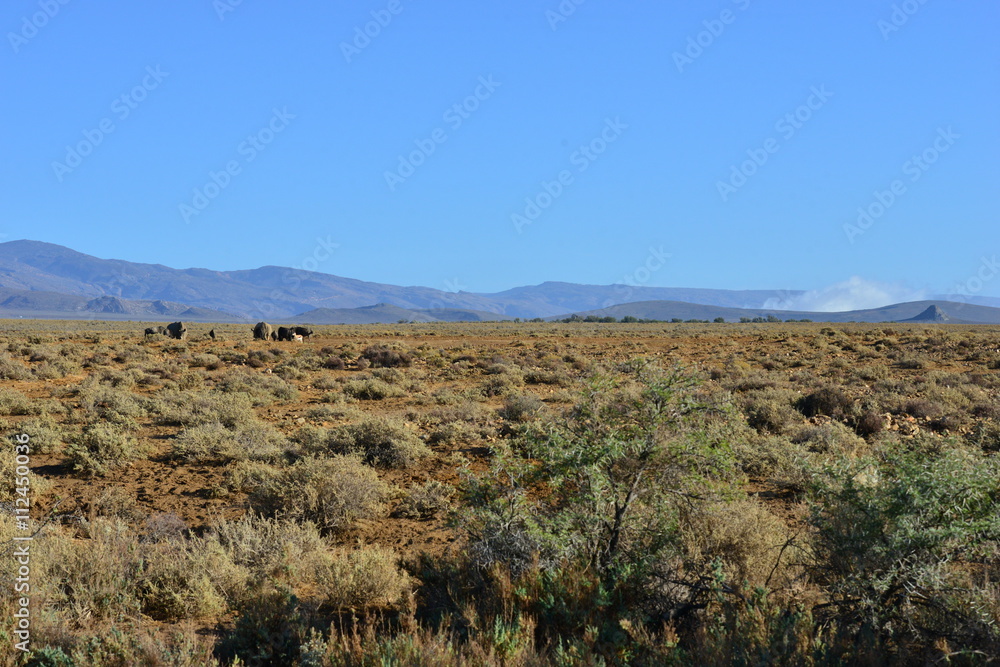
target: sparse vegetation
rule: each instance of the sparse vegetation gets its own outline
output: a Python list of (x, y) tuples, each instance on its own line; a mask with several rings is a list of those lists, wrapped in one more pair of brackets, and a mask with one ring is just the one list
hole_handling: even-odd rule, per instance
[(241, 490), (247, 492), (252, 506), (264, 514), (286, 519), (312, 521), (325, 530), (338, 531), (349, 527), (354, 520), (378, 517), (389, 489), (379, 478), (375, 471), (361, 463), (360, 459), (350, 456), (334, 456), (321, 459), (307, 458), (285, 468), (260, 466), (250, 472), (243, 481)]
[[(602, 664), (977, 664), (1000, 652), (1000, 485), (1000, 376), (996, 328), (955, 326), (608, 322), (344, 326), (297, 345), (250, 341), (245, 326), (218, 325), (219, 340), (193, 335), (183, 342), (129, 338), (116, 323), (80, 323), (84, 329), (0, 334), (0, 421), (6, 434), (29, 435), (34, 526), (55, 512), (32, 543), (34, 664), (90, 665), (145, 664), (384, 664), (571, 665)], [(18, 463), (8, 446), (0, 465), (12, 479)], [(9, 543), (17, 531), (4, 511), (0, 537)], [(15, 608), (9, 591), (0, 601), (4, 614)], [(0, 503), (9, 508), (17, 496), (7, 490)], [(9, 558), (0, 567), (11, 578)]]
[(91, 475), (103, 475), (115, 468), (125, 466), (139, 458), (149, 451), (149, 447), (141, 444), (133, 434), (125, 427), (112, 423), (99, 422), (86, 426), (81, 433), (70, 442), (66, 450), (68, 459), (74, 470)]
[(332, 429), (327, 436), (326, 445), (331, 452), (342, 454), (358, 454), (369, 464), (377, 467), (400, 468), (409, 466), (429, 452), (416, 433), (400, 421), (387, 418), (373, 418), (364, 420), (358, 423)]

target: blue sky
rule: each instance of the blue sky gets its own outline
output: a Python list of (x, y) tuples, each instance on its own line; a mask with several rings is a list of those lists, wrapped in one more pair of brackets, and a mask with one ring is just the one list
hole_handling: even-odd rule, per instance
[(835, 3), (748, 0), (683, 3), (584, 0), (478, 3), (383, 0), (346, 3), (201, 0), (100, 4), (72, 0), (8, 1), (0, 9), (4, 125), (0, 126), (0, 235), (59, 243), (99, 257), (213, 269), (297, 266), (360, 279), (451, 290), (492, 291), (549, 280), (722, 288), (828, 289), (841, 283), (905, 294), (966, 289), (984, 296), (1000, 296), (1000, 272), (989, 269), (999, 249), (997, 184), (1000, 138), (1000, 6), (993, 2), (847, 0)]

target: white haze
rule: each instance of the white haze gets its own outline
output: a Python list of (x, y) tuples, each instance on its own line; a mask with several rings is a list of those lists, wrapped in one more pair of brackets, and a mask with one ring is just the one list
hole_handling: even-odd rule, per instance
[(878, 308), (896, 303), (922, 300), (928, 297), (925, 292), (900, 286), (869, 281), (855, 276), (846, 281), (823, 288), (784, 298), (773, 298), (766, 301), (762, 308), (771, 309), (822, 312), (838, 312)]

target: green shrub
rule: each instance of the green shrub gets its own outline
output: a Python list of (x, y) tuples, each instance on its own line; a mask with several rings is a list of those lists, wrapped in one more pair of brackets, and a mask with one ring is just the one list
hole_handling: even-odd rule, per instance
[(148, 445), (141, 444), (128, 430), (117, 424), (105, 422), (100, 422), (86, 426), (80, 434), (71, 440), (66, 449), (68, 461), (76, 471), (92, 475), (103, 475), (113, 469), (126, 466), (150, 452)]
[(41, 402), (30, 399), (21, 392), (14, 389), (0, 388), (0, 415), (20, 416), (25, 415), (37, 415), (43, 413), (43, 407)]
[(322, 363), (323, 368), (331, 370), (343, 370), (347, 367), (344, 359), (338, 356), (330, 356)]
[(523, 378), (525, 383), (536, 385), (541, 384), (567, 387), (573, 385), (573, 379), (567, 372), (560, 370), (558, 371), (535, 369), (525, 372)]
[(146, 542), (142, 549), (142, 568), (137, 582), (138, 595), (143, 613), (158, 621), (173, 621), (215, 617), (227, 611), (227, 603), (215, 579), (230, 567), (225, 561), (225, 556), (221, 551), (209, 549), (203, 539), (191, 539), (175, 533), (171, 538)]
[(31, 371), (33, 378), (41, 380), (49, 380), (62, 378), (80, 373), (82, 369), (80, 364), (68, 359), (60, 358), (55, 360), (42, 362), (32, 366)]
[(497, 450), (493, 469), (483, 477), (471, 477), (466, 488), (466, 511), (462, 523), (470, 538), (469, 555), (483, 569), (501, 565), (513, 575), (523, 574), (535, 563), (548, 570), (561, 562), (594, 567), (612, 581), (621, 575), (621, 591), (647, 585), (657, 564), (679, 549), (676, 528), (685, 488), (705, 488), (709, 478), (729, 466), (723, 444), (685, 434), (685, 424), (704, 408), (691, 396), (694, 380), (675, 371), (663, 371), (647, 361), (639, 359), (624, 369), (626, 377), (600, 376), (590, 383), (567, 422), (546, 426), (524, 436), (517, 447), (529, 458), (519, 459), (510, 452)]
[(37, 550), (44, 572), (38, 572), (42, 590), (36, 591), (39, 601), (59, 609), (71, 622), (80, 623), (93, 619), (114, 621), (132, 618), (141, 610), (141, 604), (135, 584), (140, 575), (141, 561), (137, 554), (135, 535), (124, 522), (114, 519), (98, 518), (81, 526), (87, 533), (87, 540), (74, 539), (62, 532), (54, 532), (32, 546), (33, 551)]
[(376, 547), (368, 547), (351, 551), (340, 550), (325, 554), (326, 558), (318, 562), (313, 575), (324, 606), (335, 609), (356, 610), (374, 607), (389, 607), (399, 602), (409, 587), (408, 577), (399, 570), (396, 554), (392, 550)]
[(793, 443), (804, 446), (810, 451), (826, 455), (841, 456), (855, 456), (863, 453), (866, 448), (865, 442), (852, 430), (840, 422), (831, 422), (822, 424), (802, 426), (795, 432), (791, 439)]
[(212, 422), (191, 427), (181, 432), (174, 441), (172, 451), (174, 456), (189, 461), (204, 462), (223, 462), (243, 460), (275, 461), (288, 449), (288, 441), (279, 431), (266, 424), (246, 424), (230, 429), (217, 422)]
[(521, 423), (527, 422), (537, 417), (544, 405), (538, 397), (532, 394), (523, 394), (515, 396), (511, 396), (504, 400), (503, 407), (498, 410), (499, 416), (505, 420), (510, 422)]
[(412, 487), (394, 512), (396, 516), (407, 518), (422, 519), (431, 518), (447, 511), (451, 506), (451, 498), (455, 491), (454, 487), (436, 480), (428, 480), (423, 485)]
[(488, 397), (507, 396), (515, 391), (524, 384), (524, 379), (519, 373), (502, 373), (488, 376), (479, 387), (479, 389), (483, 396)]
[(397, 385), (401, 385), (408, 376), (397, 368), (393, 367), (375, 367), (371, 373), (372, 377), (390, 384)]
[(360, 422), (331, 429), (327, 438), (327, 446), (330, 451), (340, 454), (358, 454), (369, 465), (388, 468), (404, 468), (410, 466), (418, 459), (429, 454), (429, 450), (416, 434), (399, 420), (382, 417), (374, 417)]
[(950, 447), (939, 453), (895, 449), (883, 453), (881, 462), (870, 460), (837, 464), (815, 478), (813, 524), (816, 528), (814, 576), (825, 583), (832, 600), (824, 615), (852, 640), (870, 642), (869, 650), (881, 653), (902, 648), (910, 641), (928, 645), (945, 637), (969, 650), (991, 651), (1000, 644), (1000, 634), (986, 603), (991, 593), (968, 577), (968, 572), (1000, 559), (1000, 460)]
[(0, 356), (0, 379), (15, 380), (26, 380), (31, 378), (31, 373), (20, 361), (12, 359), (5, 355)]
[(107, 386), (85, 382), (78, 391), (78, 399), (88, 421), (102, 420), (131, 427), (136, 427), (136, 418), (147, 414), (147, 409), (136, 395), (123, 390)]
[(130, 523), (142, 519), (145, 515), (139, 507), (135, 496), (121, 487), (113, 486), (104, 489), (90, 504), (89, 513), (95, 517), (103, 517), (107, 519), (115, 519)]
[(797, 409), (808, 418), (820, 415), (825, 415), (837, 420), (843, 420), (852, 413), (853, 400), (842, 390), (832, 387), (826, 387), (800, 398), (796, 404)]
[(801, 421), (801, 416), (792, 406), (798, 395), (794, 391), (776, 388), (767, 389), (747, 391), (741, 398), (742, 405), (748, 424), (759, 432), (766, 434), (781, 434), (786, 432), (791, 425)]
[(344, 384), (344, 393), (351, 397), (363, 400), (381, 400), (387, 398), (391, 398), (405, 396), (406, 392), (402, 388), (374, 378), (367, 379), (358, 379), (349, 381)]
[(189, 362), (190, 366), (194, 368), (205, 368), (209, 370), (217, 370), (225, 366), (218, 356), (209, 353), (195, 354)]
[(233, 628), (222, 637), (216, 652), (230, 664), (271, 665), (288, 665), (299, 664), (300, 646), (305, 640), (311, 627), (316, 623), (309, 609), (302, 606), (299, 599), (288, 587), (263, 584), (253, 598), (236, 606), (237, 615)]
[(373, 367), (380, 368), (409, 367), (412, 363), (412, 356), (409, 351), (399, 346), (395, 346), (391, 347), (379, 344), (370, 346), (364, 349), (361, 354), (361, 358), (366, 360)]
[(312, 521), (325, 530), (335, 532), (346, 528), (358, 519), (376, 517), (382, 510), (382, 504), (389, 489), (378, 477), (375, 471), (353, 456), (334, 456), (322, 459), (305, 458), (286, 468), (258, 468), (242, 483), (243, 489), (248, 492), (251, 505), (263, 514), (301, 521)]
[(914, 355), (909, 355), (901, 358), (897, 361), (897, 366), (902, 369), (919, 370), (927, 368), (928, 363), (925, 357)]
[(316, 389), (326, 391), (336, 389), (342, 385), (333, 375), (324, 375), (326, 376), (321, 376), (312, 381), (312, 386)]
[(461, 444), (466, 444), (484, 439), (489, 435), (491, 429), (477, 426), (468, 422), (457, 420), (440, 424), (431, 431), (427, 438), (427, 442), (433, 444), (446, 444), (450, 445)]
[(984, 420), (977, 423), (975, 427), (967, 436), (969, 443), (978, 448), (983, 452), (989, 454), (995, 454), (1000, 452), (1000, 421), (994, 420)]
[(217, 384), (218, 389), (226, 393), (241, 393), (249, 396), (254, 406), (266, 405), (276, 401), (285, 402), (295, 401), (298, 397), (298, 391), (295, 387), (276, 375), (264, 373), (254, 373), (241, 369), (229, 369), (219, 380)]
[[(22, 480), (25, 476), (16, 474), (19, 468), (24, 473), (24, 458), (18, 463), (19, 452), (15, 451), (14, 444), (19, 441), (5, 439), (0, 445), (0, 479), (7, 480), (7, 483), (0, 487), (0, 502), (12, 505), (19, 496), (16, 492), (15, 479)], [(28, 487), (31, 493), (28, 497), (29, 503), (33, 503), (33, 499), (39, 495), (43, 495), (53, 488), (53, 483), (48, 479), (37, 474), (30, 470), (31, 458), (29, 453), (28, 464), (29, 470), (27, 475)]]
[(64, 429), (49, 416), (31, 418), (17, 423), (16, 428), (17, 433), (27, 434), (30, 438), (30, 448), (32, 452), (47, 454), (56, 453), (62, 450), (67, 437)]
[(156, 408), (159, 413), (158, 421), (162, 424), (189, 426), (218, 422), (229, 428), (255, 423), (257, 419), (252, 407), (251, 395), (242, 392), (226, 393), (201, 392), (191, 393), (165, 391), (160, 393)]

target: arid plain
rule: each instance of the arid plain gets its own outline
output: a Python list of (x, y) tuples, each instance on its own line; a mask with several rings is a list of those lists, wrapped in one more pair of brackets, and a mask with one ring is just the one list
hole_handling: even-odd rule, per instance
[[(984, 664), (1000, 651), (1000, 327), (880, 324), (690, 324), (498, 323), (320, 326), (302, 343), (251, 340), (250, 325), (189, 324), (186, 341), (143, 335), (144, 323), (25, 321), (0, 322), (0, 421), (7, 436), (30, 436), (31, 570), (32, 664), (471, 664), (729, 664), (734, 655), (752, 664), (901, 664), (948, 659), (954, 664)], [(13, 446), (3, 453), (4, 541), (16, 535)], [(8, 585), (1, 600), (12, 616), (17, 603)], [(13, 581), (17, 564), (4, 558), (4, 576)]]

